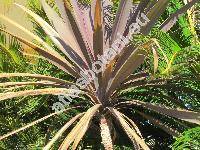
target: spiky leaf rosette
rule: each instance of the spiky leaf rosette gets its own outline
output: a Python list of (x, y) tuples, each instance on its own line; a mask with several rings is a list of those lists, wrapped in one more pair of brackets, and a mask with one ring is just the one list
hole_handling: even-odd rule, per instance
[[(0, 94), (0, 101), (13, 98), (30, 95), (32, 96), (48, 94), (55, 95), (81, 93), (77, 96), (84, 98), (80, 95), (87, 95), (89, 103), (92, 107), (86, 111), (74, 117), (62, 127), (52, 139), (43, 149), (49, 150), (56, 140), (74, 123), (78, 121), (64, 140), (59, 149), (66, 150), (71, 146), (75, 150), (88, 129), (93, 123), (94, 118), (98, 120), (100, 125), (103, 145), (107, 149), (113, 149), (110, 126), (113, 126), (113, 119), (121, 127), (133, 143), (135, 149), (151, 149), (145, 142), (142, 134), (134, 119), (124, 114), (123, 109), (132, 108), (138, 116), (141, 116), (170, 134), (174, 136), (178, 136), (178, 131), (167, 125), (157, 118), (152, 117), (148, 112), (152, 112), (176, 120), (180, 123), (185, 122), (189, 122), (195, 124), (200, 124), (200, 114), (192, 111), (186, 110), (182, 101), (175, 99), (168, 98), (177, 108), (168, 107), (154, 103), (141, 100), (122, 98), (123, 91), (136, 88), (149, 87), (164, 89), (176, 89), (176, 85), (168, 83), (167, 79), (156, 79), (150, 78), (151, 74), (147, 72), (139, 72), (133, 74), (143, 63), (148, 54), (152, 49), (154, 56), (154, 72), (156, 72), (158, 65), (158, 56), (155, 49), (150, 48), (153, 42), (149, 41), (142, 43), (129, 42), (125, 44), (120, 43), (116, 47), (121, 49), (114, 57), (106, 58), (106, 64), (101, 71), (95, 72), (95, 77), (85, 86), (81, 85), (80, 81), (85, 71), (98, 69), (94, 67), (100, 57), (106, 53), (109, 55), (106, 50), (111, 48), (117, 40), (122, 41), (119, 37), (119, 34), (125, 37), (132, 37), (131, 26), (136, 22), (138, 17), (147, 16), (149, 20), (147, 23), (140, 22), (141, 26), (140, 34), (148, 35), (166, 8), (169, 2), (168, 0), (160, 0), (156, 1), (144, 0), (134, 3), (130, 0), (121, 0), (114, 20), (112, 10), (113, 6), (111, 0), (93, 0), (89, 6), (83, 6), (76, 0), (67, 1), (63, 0), (55, 0), (56, 4), (59, 10), (59, 15), (45, 0), (41, 0), (41, 4), (51, 24), (49, 24), (37, 14), (23, 6), (16, 4), (20, 8), (33, 18), (43, 29), (60, 51), (56, 51), (42, 39), (18, 24), (0, 14), (0, 18), (9, 22), (17, 29), (25, 33), (35, 40), (36, 44), (12, 33), (5, 31), (6, 32), (33, 49), (45, 59), (73, 78), (71, 82), (56, 78), (44, 75), (22, 73), (0, 74), (0, 78), (26, 77), (38, 80), (37, 82), (6, 82), (1, 84), (2, 87), (12, 87), (32, 85), (38, 86), (36, 89), (21, 91), (4, 92)], [(171, 15), (163, 23), (160, 28), (164, 32), (168, 31), (174, 25), (178, 18), (199, 0), (193, 0)], [(67, 110), (50, 114), (23, 127), (0, 137), (1, 140), (28, 128), (59, 113), (63, 113)], [(173, 80), (181, 80), (181, 78), (176, 78)], [(71, 90), (71, 86), (76, 87)], [(188, 90), (187, 88), (182, 90)]]

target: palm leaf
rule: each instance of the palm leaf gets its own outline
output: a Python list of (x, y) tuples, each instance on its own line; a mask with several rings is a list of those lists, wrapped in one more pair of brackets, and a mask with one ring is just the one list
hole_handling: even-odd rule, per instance
[(42, 149), (45, 150), (49, 150), (51, 147), (56, 141), (69, 127), (78, 119), (83, 115), (85, 114), (83, 113), (77, 115), (71, 119), (69, 119), (71, 120), (67, 122), (55, 135), (51, 140), (51, 141), (47, 143), (47, 145)]
[[(17, 4), (15, 4), (31, 16), (37, 21), (47, 34), (52, 40), (60, 49), (70, 60), (76, 64), (78, 65), (76, 66), (81, 66), (83, 63), (84, 65), (84, 63), (81, 58), (78, 57), (80, 57), (73, 49), (68, 46), (68, 48), (65, 48), (59, 40), (58, 40), (60, 37), (58, 33), (45, 21), (38, 15), (33, 12), (30, 10), (21, 5)], [(47, 9), (47, 10), (51, 10), (52, 11), (50, 12), (55, 13), (50, 7), (50, 6), (47, 5), (49, 4), (44, 3), (43, 7)], [(70, 44), (69, 42), (65, 42), (67, 46), (69, 44)], [(72, 38), (68, 36), (67, 36), (70, 40)], [(77, 54), (76, 55), (76, 56), (73, 55)], [(57, 17), (58, 19), (58, 14)], [(64, 24), (63, 26), (65, 26)], [(62, 35), (61, 36), (62, 38)], [(66, 39), (66, 36), (65, 37)]]
[(30, 123), (25, 126), (23, 126), (23, 127), (13, 131), (9, 133), (2, 136), (0, 136), (0, 141), (4, 139), (17, 133), (21, 131), (26, 130), (26, 129), (31, 127), (49, 118), (53, 116), (58, 115), (62, 113), (72, 109), (76, 107), (70, 107), (72, 108), (68, 108), (64, 110), (53, 113), (37, 120)]
[[(12, 36), (16, 38), (23, 43), (34, 49), (36, 51), (41, 55), (42, 55), (44, 59), (48, 60), (48, 61), (67, 73), (71, 74), (75, 76), (77, 76), (77, 73), (75, 73), (74, 69), (70, 63), (59, 54), (55, 52), (48, 51), (44, 49), (43, 48), (38, 46), (35, 44), (24, 39), (9, 32), (5, 31), (7, 33)], [(2, 30), (1, 28), (0, 30)]]
[(111, 44), (114, 43), (114, 42), (117, 38), (117, 33), (120, 33), (118, 34), (123, 35), (124, 31), (125, 31), (126, 25), (128, 21), (129, 16), (131, 12), (132, 8), (133, 4), (132, 6), (132, 1), (130, 0), (120, 0), (120, 4), (118, 9), (114, 23), (111, 37)]
[(197, 0), (193, 0), (187, 4), (174, 13), (172, 14), (171, 15), (168, 19), (167, 17), (167, 21), (166, 19), (165, 21), (160, 27), (161, 30), (165, 32), (169, 31), (172, 26), (173, 28), (173, 26), (177, 21), (180, 16), (181, 16), (196, 3), (199, 1)]
[(88, 18), (89, 18), (89, 10), (88, 8), (84, 8), (84, 6), (81, 7), (81, 4), (76, 1), (77, 0), (73, 0), (71, 1), (72, 5), (73, 9), (74, 7), (74, 13), (76, 21), (81, 33), (83, 40), (87, 47), (87, 50), (82, 52), (86, 54), (83, 55), (86, 56), (89, 62), (91, 63), (93, 60), (93, 52), (92, 54), (93, 46), (93, 36), (92, 34), (93, 32), (90, 21)]
[(77, 124), (67, 136), (63, 142), (59, 149), (61, 150), (68, 149), (68, 148), (72, 142), (74, 142), (72, 148), (74, 150), (75, 150), (78, 144), (83, 136), (87, 130), (91, 121), (92, 118), (95, 114), (101, 105), (99, 104), (94, 106), (89, 109), (88, 110), (80, 120)]
[(139, 106), (155, 111), (161, 114), (165, 114), (166, 115), (189, 122), (197, 124), (200, 124), (200, 114), (197, 112), (190, 111), (183, 109), (176, 109), (168, 108), (164, 106), (158, 106), (153, 104), (140, 101), (134, 100), (133, 101), (125, 102), (120, 103), (123, 104), (127, 104)]
[(5, 88), (5, 87), (16, 86), (20, 86), (35, 85), (39, 85), (54, 86), (58, 86), (60, 85), (53, 82), (45, 81), (39, 81), (37, 82), (10, 82), (0, 83), (0, 87)]
[(134, 130), (130, 128), (130, 127), (123, 118), (118, 111), (114, 109), (110, 109), (111, 113), (115, 116), (120, 123), (126, 133), (133, 142), (134, 144), (134, 139), (143, 149), (148, 150), (150, 150), (148, 146), (145, 144), (144, 140), (140, 138)]
[(163, 122), (157, 119), (154, 119), (154, 118), (141, 112), (136, 112), (138, 113), (145, 118), (155, 125), (160, 128), (167, 133), (175, 137), (177, 137), (181, 134), (179, 132), (174, 129), (170, 128), (170, 127), (163, 123), (161, 123)]
[(4, 78), (19, 77), (24, 77), (33, 78), (37, 79), (50, 81), (53, 82), (60, 84), (67, 84), (71, 85), (74, 83), (72, 83), (68, 81), (67, 81), (57, 78), (49, 76), (37, 74), (23, 73), (0, 73), (0, 78)]
[[(89, 54), (91, 54), (90, 49), (87, 49), (91, 47), (87, 47), (87, 43), (85, 43), (87, 39), (86, 40), (87, 36), (87, 35), (84, 34), (86, 33), (82, 31), (82, 34), (80, 29), (78, 23), (76, 19), (77, 19), (79, 18), (75, 18), (74, 15), (70, 9), (70, 4), (67, 4), (69, 3), (65, 1), (64, 4), (66, 13), (68, 17), (69, 22), (71, 26), (76, 39), (78, 43), (81, 48), (81, 50), (90, 68), (91, 66), (92, 56)], [(85, 25), (80, 28), (82, 29), (86, 26)], [(82, 35), (83, 33), (84, 35)]]
[[(115, 70), (113, 72), (107, 88), (107, 93), (109, 93), (113, 92), (114, 89), (118, 87), (120, 83), (124, 81), (125, 78), (129, 76), (132, 72), (140, 66), (143, 62), (144, 61), (146, 52), (139, 47), (135, 47), (131, 45), (127, 47), (126, 52), (118, 61), (116, 65)], [(133, 63), (132, 59), (133, 60), (138, 60)]]
[(76, 92), (80, 92), (75, 90), (63, 88), (46, 88), (44, 89), (28, 90), (23, 91), (11, 92), (4, 93), (0, 93), (0, 101), (2, 101), (8, 99), (19, 97), (26, 96), (28, 95), (29, 96), (43, 95), (50, 94), (54, 95), (65, 94), (70, 94), (76, 91)]
[(156, 22), (159, 18), (160, 16), (165, 10), (169, 2), (169, 0), (158, 0), (152, 8), (147, 12), (147, 16), (150, 21), (148, 22), (146, 26), (142, 27), (141, 32), (141, 33), (146, 34), (148, 34), (153, 26), (154, 26)]

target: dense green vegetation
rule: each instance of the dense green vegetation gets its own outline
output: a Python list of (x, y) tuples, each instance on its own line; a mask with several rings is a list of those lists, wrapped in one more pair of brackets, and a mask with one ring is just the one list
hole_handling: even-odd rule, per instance
[(200, 141), (200, 135), (199, 137), (200, 131), (200, 127), (195, 127), (197, 128), (190, 129), (184, 132), (183, 131), (183, 135), (181, 137), (177, 138), (175, 143), (174, 143), (172, 148), (175, 150), (180, 150), (184, 149), (186, 150), (190, 150), (192, 149), (197, 150), (199, 149)]
[[(146, 60), (134, 73), (145, 72), (149, 73), (148, 79), (149, 85), (133, 88), (131, 87), (136, 83), (131, 83), (126, 90), (121, 90), (118, 95), (124, 99), (134, 99), (155, 104), (161, 104), (173, 108), (180, 108), (192, 111), (200, 112), (200, 61), (199, 28), (196, 22), (191, 22), (189, 12), (185, 13), (168, 32), (161, 31), (159, 27), (163, 21), (180, 8), (186, 4), (181, 0), (170, 0), (170, 3), (151, 31), (147, 36), (142, 35), (136, 36), (132, 42), (141, 44), (146, 42), (148, 46), (143, 48), (150, 51)], [(140, 107), (134, 109), (127, 107), (127, 109), (121, 111), (135, 122), (140, 130), (148, 146), (152, 149), (172, 149), (176, 150), (189, 149), (200, 149), (200, 129), (197, 125), (167, 116), (162, 115)], [(0, 141), (0, 149), (11, 150), (17, 149), (24, 150), (29, 149), (31, 150), (42, 149), (63, 125), (72, 117), (81, 112), (86, 111), (90, 108), (90, 104), (85, 96), (81, 98), (75, 98), (71, 105), (81, 105), (85, 107), (74, 109), (69, 112), (58, 115), (45, 121), (33, 126), (6, 139)], [(0, 136), (17, 129), (33, 121), (52, 113), (51, 107), (53, 103), (58, 101), (58, 96), (46, 95), (44, 96), (31, 96), (20, 98), (16, 98), (9, 100), (0, 102)], [(24, 56), (21, 52), (27, 51), (19, 41), (4, 32), (0, 32), (0, 73), (17, 72), (22, 72), (48, 75), (69, 81), (74, 81), (74, 78), (66, 74), (53, 65), (42, 59), (31, 56)], [(99, 129), (98, 120), (94, 119), (92, 124), (84, 138), (79, 144), (80, 149), (104, 149), (101, 143), (101, 136)], [(113, 136), (115, 149), (133, 149), (132, 144), (128, 137), (121, 129), (115, 120), (114, 122), (115, 127)], [(33, 24), (35, 34), (41, 38), (47, 43), (52, 46), (54, 50), (59, 51), (56, 45), (39, 25), (33, 18), (29, 16), (30, 20)], [(51, 23), (40, 4), (38, 0), (29, 0), (28, 7), (50, 24)], [(9, 79), (1, 79), (2, 83), (6, 81), (13, 82), (23, 82), (27, 78), (18, 77)], [(172, 128), (180, 133), (176, 139), (166, 131), (167, 127)], [(53, 149), (58, 149), (60, 145), (67, 135), (65, 132), (55, 144)], [(34, 89), (38, 87), (33, 85), (29, 85), (25, 87), (19, 87), (13, 91)], [(119, 2), (118, 0), (114, 0), (114, 4), (113, 12), (116, 12)], [(48, 3), (53, 7), (56, 12), (60, 12), (52, 0)], [(191, 11), (193, 12), (199, 9), (199, 4), (196, 4)], [(13, 89), (0, 88), (1, 92), (12, 91)], [(199, 16), (192, 13), (193, 17), (197, 18)], [(163, 123), (160, 127), (158, 122)], [(33, 55), (38, 54), (34, 51)], [(154, 115), (154, 118), (149, 117)], [(72, 128), (72, 127), (69, 128), (69, 132)], [(33, 50), (27, 49), (33, 52)]]

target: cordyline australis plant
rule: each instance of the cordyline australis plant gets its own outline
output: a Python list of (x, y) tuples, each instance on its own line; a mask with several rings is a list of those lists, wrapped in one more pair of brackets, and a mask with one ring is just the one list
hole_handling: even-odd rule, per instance
[[(97, 55), (101, 56), (105, 50), (110, 47), (113, 42), (118, 39), (117, 32), (126, 37), (129, 32), (129, 26), (143, 13), (151, 20), (140, 30), (141, 34), (147, 35), (167, 7), (168, 0), (160, 0), (156, 1), (142, 0), (138, 3), (132, 3), (132, 0), (121, 0), (116, 16), (113, 22), (107, 18), (112, 18), (112, 3), (108, 0), (93, 0), (90, 6), (84, 7), (75, 0), (68, 1), (60, 0), (55, 1), (59, 9), (59, 15), (43, 0), (41, 0), (41, 3), (52, 25), (52, 26), (47, 23), (38, 15), (24, 7), (19, 5), (18, 6), (35, 19), (38, 23), (50, 37), (55, 44), (66, 57), (66, 59), (40, 38), (16, 23), (1, 15), (0, 18), (6, 20), (15, 26), (15, 28), (24, 32), (30, 36), (38, 43), (37, 45), (23, 38), (1, 29), (35, 50), (45, 59), (76, 79), (81, 77), (80, 71), (90, 70), (92, 65), (97, 59)], [(87, 130), (93, 122), (94, 118), (98, 120), (103, 144), (106, 150), (113, 149), (113, 141), (112, 136), (114, 131), (114, 121), (121, 127), (133, 143), (135, 149), (149, 149), (136, 123), (122, 112), (123, 109), (134, 108), (138, 115), (145, 118), (165, 131), (173, 136), (177, 136), (178, 132), (155, 118), (142, 112), (140, 108), (147, 110), (166, 116), (196, 124), (200, 124), (200, 114), (195, 112), (184, 109), (175, 109), (138, 100), (120, 98), (120, 91), (130, 88), (135, 88), (150, 85), (159, 85), (166, 80), (154, 80), (150, 82), (147, 80), (150, 75), (146, 72), (141, 72), (136, 74), (132, 74), (145, 60), (148, 51), (142, 50), (146, 47), (150, 47), (151, 42), (139, 44), (129, 42), (116, 57), (111, 60), (104, 70), (97, 75), (97, 81), (99, 85), (97, 90), (93, 81), (84, 89), (80, 89), (82, 95), (87, 95), (91, 105), (90, 109), (75, 116), (64, 125), (44, 148), (45, 150), (50, 149), (62, 134), (70, 127), (74, 124), (76, 124), (64, 140), (59, 149), (64, 150), (68, 149), (72, 143), (72, 149), (76, 149), (80, 141), (83, 137)], [(33, 85), (45, 86), (47, 88), (4, 93), (0, 94), (0, 101), (12, 98), (30, 95), (34, 95), (53, 94), (53, 95), (73, 93), (75, 91), (68, 88), (72, 85), (80, 86), (75, 83), (44, 75), (23, 73), (2, 73), (0, 78), (23, 77), (27, 77), (37, 79), (37, 82), (10, 82), (0, 83), (4, 87), (9, 87)], [(193, 0), (173, 14), (161, 25), (160, 29), (166, 32), (174, 25), (178, 17), (182, 15), (188, 9), (198, 1)], [(73, 106), (62, 111), (53, 113), (14, 131), (0, 137), (1, 140), (28, 128), (48, 118), (77, 107)], [(175, 103), (181, 105), (181, 101), (174, 101)], [(157, 59), (154, 51), (155, 60)]]

